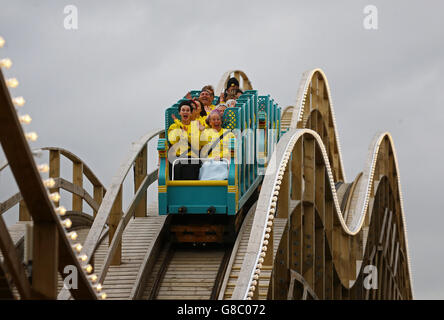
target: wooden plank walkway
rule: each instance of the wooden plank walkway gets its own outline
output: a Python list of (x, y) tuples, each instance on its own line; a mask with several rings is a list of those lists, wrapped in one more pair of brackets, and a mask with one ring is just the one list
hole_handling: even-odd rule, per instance
[[(107, 293), (109, 299), (113, 299), (120, 300), (129, 299), (144, 258), (147, 251), (159, 234), (165, 222), (166, 216), (150, 216), (131, 219), (123, 234), (122, 249), (122, 263), (118, 266), (110, 266), (103, 285), (103, 291)], [(108, 249), (108, 238), (99, 246), (95, 254), (96, 264), (96, 272), (100, 273), (106, 253)]]

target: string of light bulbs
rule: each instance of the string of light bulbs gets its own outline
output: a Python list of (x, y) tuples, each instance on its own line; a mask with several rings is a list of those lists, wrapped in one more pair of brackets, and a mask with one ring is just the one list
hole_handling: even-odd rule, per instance
[[(61, 198), (59, 192), (52, 192), (48, 191), (56, 186), (56, 181), (52, 178), (42, 179), (43, 184), (47, 190), (49, 198), (52, 202), (59, 221), (64, 228), (68, 239), (71, 243), (72, 250), (76, 254), (83, 271), (87, 274), (87, 277), (99, 298), (103, 299), (107, 299), (107, 294), (102, 291), (103, 287), (101, 283), (97, 283), (98, 277), (93, 271), (93, 268), (91, 264), (86, 263), (88, 259), (87, 255), (81, 253), (83, 247), (81, 243), (77, 242), (78, 234), (74, 231), (70, 231), (72, 224), (71, 218), (64, 218), (67, 211), (65, 207), (61, 206), (56, 206), (59, 202)], [(5, 79), (6, 86), (11, 89), (15, 89), (19, 86), (19, 82), (16, 77)], [(26, 101), (22, 96), (12, 98), (12, 101), (17, 110), (25, 105)], [(32, 118), (27, 114), (22, 115), (18, 115), (19, 121), (23, 126), (32, 123)], [(0, 59), (0, 68), (5, 69), (10, 69), (13, 64), (10, 58)], [(28, 132), (24, 134), (28, 142), (35, 142), (38, 138), (37, 132)], [(37, 165), (38, 171), (42, 174), (48, 173), (50, 168), (47, 163)], [(0, 48), (3, 48), (6, 42), (3, 37), (0, 36)], [(33, 156), (38, 157), (40, 153), (36, 152), (32, 152)]]

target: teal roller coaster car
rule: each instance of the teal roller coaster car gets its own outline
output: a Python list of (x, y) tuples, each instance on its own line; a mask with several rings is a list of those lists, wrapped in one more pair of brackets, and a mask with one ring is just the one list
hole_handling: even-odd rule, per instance
[[(170, 176), (172, 163), (168, 158), (168, 151), (171, 146), (166, 138), (160, 138), (158, 142), (158, 149), (160, 161), (158, 180), (158, 202), (160, 215), (171, 215), (174, 222), (172, 231), (176, 233), (176, 240), (180, 242), (225, 242), (228, 234), (232, 236), (236, 232), (248, 205), (250, 200), (257, 190), (261, 183), (272, 153), (281, 135), (280, 124), (281, 109), (270, 96), (258, 96), (257, 90), (250, 90), (243, 93), (236, 101), (236, 107), (226, 109), (223, 116), (223, 127), (234, 132), (235, 138), (230, 139), (229, 149), (231, 154), (231, 160), (228, 165), (228, 180), (173, 180)], [(172, 113), (179, 119), (178, 106), (185, 99), (182, 99), (165, 111), (165, 137), (168, 137), (168, 129), (173, 122)], [(191, 91), (193, 98), (198, 97), (201, 91)], [(219, 102), (215, 98), (214, 105)]]

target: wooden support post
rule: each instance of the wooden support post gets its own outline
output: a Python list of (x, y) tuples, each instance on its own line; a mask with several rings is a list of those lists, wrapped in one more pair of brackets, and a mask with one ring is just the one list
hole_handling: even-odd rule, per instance
[[(324, 245), (325, 251), (325, 299), (333, 299), (334, 290), (333, 281), (333, 267), (334, 269), (332, 253), (333, 254), (332, 248), (333, 240), (333, 217), (334, 211), (333, 202), (331, 198), (331, 194), (330, 192), (326, 194), (325, 209), (325, 247)], [(325, 182), (327, 184), (328, 179), (326, 179)]]
[(316, 215), (315, 220), (315, 247), (314, 251), (315, 255), (315, 281), (314, 290), (319, 299), (323, 300), (325, 296), (325, 237), (324, 228), (318, 215)]
[(58, 283), (57, 279), (58, 269), (58, 263), (59, 245), (58, 232), (56, 224), (52, 222), (40, 222), (34, 221), (33, 232), (34, 243), (33, 250), (33, 273), (32, 286), (34, 291), (48, 299), (57, 299), (57, 287)]
[(297, 273), (302, 274), (303, 252), (303, 241), (302, 218), (302, 210), (303, 206), (299, 203), (294, 209), (289, 222), (290, 230), (289, 236), (290, 256), (290, 268), (296, 271)]
[(288, 166), (284, 173), (280, 189), (277, 206), (278, 210), (278, 217), (288, 219), (289, 215), (290, 201), (290, 174)]
[[(55, 179), (59, 178), (60, 176), (60, 151), (58, 150), (50, 150), (49, 155), (49, 177)], [(50, 193), (59, 192), (60, 192), (60, 188), (52, 188), (48, 190)], [(59, 202), (54, 202), (54, 204), (57, 208), (59, 206)]]
[(334, 286), (334, 290), (333, 299), (336, 300), (342, 300), (342, 289), (343, 287), (339, 278), (338, 274), (335, 271), (334, 273), (333, 282)]
[(1, 262), (7, 266), (9, 272), (22, 299), (32, 299), (32, 292), (31, 287), (27, 279), (24, 268), (22, 262), (17, 254), (16, 248), (5, 223), (2, 216), (0, 214), (0, 250), (3, 254), (3, 258)]
[[(97, 186), (94, 186), (94, 199), (99, 206), (101, 205), (104, 195), (104, 190), (103, 186), (99, 186), (101, 185)], [(97, 214), (97, 210), (94, 210), (93, 213), (93, 217), (95, 218)]]
[(293, 200), (302, 200), (302, 169), (301, 171), (303, 161), (302, 140), (303, 139), (299, 139), (296, 143), (293, 150), (292, 154), (291, 163), (292, 186), (291, 191), (292, 191), (291, 198)]
[(19, 221), (31, 221), (31, 215), (30, 215), (25, 202), (24, 200), (21, 200), (19, 204)]
[[(136, 193), (139, 187), (147, 175), (147, 146), (146, 144), (137, 157), (135, 162), (134, 169), (134, 182), (135, 186), (134, 191)], [(135, 209), (135, 217), (145, 217), (147, 214), (147, 193), (146, 190), (143, 194), (139, 203)]]
[[(119, 191), (117, 195), (109, 216), (109, 244), (111, 244), (118, 225), (121, 219), (123, 214), (122, 209), (122, 190), (123, 186), (121, 186)], [(118, 246), (115, 254), (111, 260), (111, 265), (121, 265), (122, 247), (122, 239)]]
[[(77, 163), (73, 162), (73, 184), (78, 187), (83, 188), (83, 163)], [(72, 196), (72, 210), (74, 211), (83, 212), (83, 198), (80, 196), (73, 193)]]
[(314, 276), (315, 274), (314, 270), (315, 240), (315, 231), (314, 210), (314, 206), (311, 204), (307, 204), (303, 204), (304, 207), (303, 212), (304, 212), (303, 221), (303, 258), (302, 275), (305, 279), (311, 288), (314, 288), (315, 280)]

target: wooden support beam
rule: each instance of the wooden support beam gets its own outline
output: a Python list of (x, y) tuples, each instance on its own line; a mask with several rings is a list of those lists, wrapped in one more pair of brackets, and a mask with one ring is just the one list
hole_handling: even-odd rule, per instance
[[(136, 193), (141, 184), (147, 175), (147, 145), (145, 145), (137, 157), (135, 162), (134, 169), (134, 183), (135, 187), (134, 189), (135, 193)], [(142, 198), (139, 203), (135, 210), (135, 217), (145, 217), (147, 214), (147, 192), (145, 191), (142, 196)]]
[(59, 243), (57, 227), (55, 223), (47, 222), (36, 222), (35, 220), (33, 227), (33, 273), (32, 288), (38, 293), (48, 299), (57, 299), (57, 282)]
[[(83, 163), (80, 162), (78, 163), (73, 162), (73, 184), (83, 189)], [(72, 210), (74, 211), (83, 212), (83, 201), (82, 197), (77, 195), (73, 193), (72, 196)]]
[(278, 217), (280, 218), (284, 218), (288, 219), (289, 215), (290, 201), (290, 174), (288, 166), (284, 173), (280, 189), (277, 206), (278, 210)]
[(302, 143), (302, 139), (299, 139), (296, 143), (292, 152), (291, 163), (291, 179), (292, 183), (291, 190), (292, 191), (291, 198), (293, 200), (302, 200), (302, 185), (303, 181), (302, 174), (303, 154)]
[(19, 204), (19, 221), (31, 221), (31, 215), (30, 215), (25, 202), (24, 200), (21, 200)]
[(316, 214), (315, 221), (315, 247), (314, 251), (315, 257), (315, 276), (314, 274), (315, 281), (314, 290), (319, 299), (325, 299), (325, 237), (324, 226), (322, 225), (320, 217)]
[(291, 215), (289, 223), (290, 229), (289, 237), (290, 257), (290, 268), (296, 271), (297, 273), (302, 274), (303, 252), (303, 240), (302, 217), (302, 210), (303, 206), (299, 203), (294, 209)]
[(315, 275), (314, 268), (314, 259), (315, 233), (314, 208), (313, 204), (304, 203), (303, 207), (303, 258), (302, 275), (306, 280), (310, 287), (314, 288), (315, 279), (314, 276)]
[[(50, 150), (49, 155), (49, 177), (55, 179), (59, 178), (60, 176), (60, 151), (58, 150)], [(56, 187), (57, 188), (53, 188), (49, 189), (49, 192), (52, 193), (56, 192), (60, 192), (60, 189)], [(57, 208), (59, 205), (59, 200), (58, 202), (54, 202), (54, 204)]]
[(3, 255), (4, 262), (9, 272), (22, 299), (32, 299), (32, 290), (27, 278), (22, 262), (20, 260), (15, 247), (3, 218), (0, 215), (0, 248)]
[[(94, 196), (93, 194), (94, 200), (99, 206), (99, 208), (101, 204), (104, 196), (104, 190), (103, 186), (94, 186)], [(94, 209), (93, 212), (94, 219), (96, 217), (98, 210)]]
[[(117, 195), (109, 216), (109, 244), (111, 244), (118, 225), (123, 215), (122, 206), (122, 190), (123, 186), (121, 186)], [(111, 265), (121, 265), (122, 248), (122, 244), (121, 239), (118, 247), (111, 261)]]

